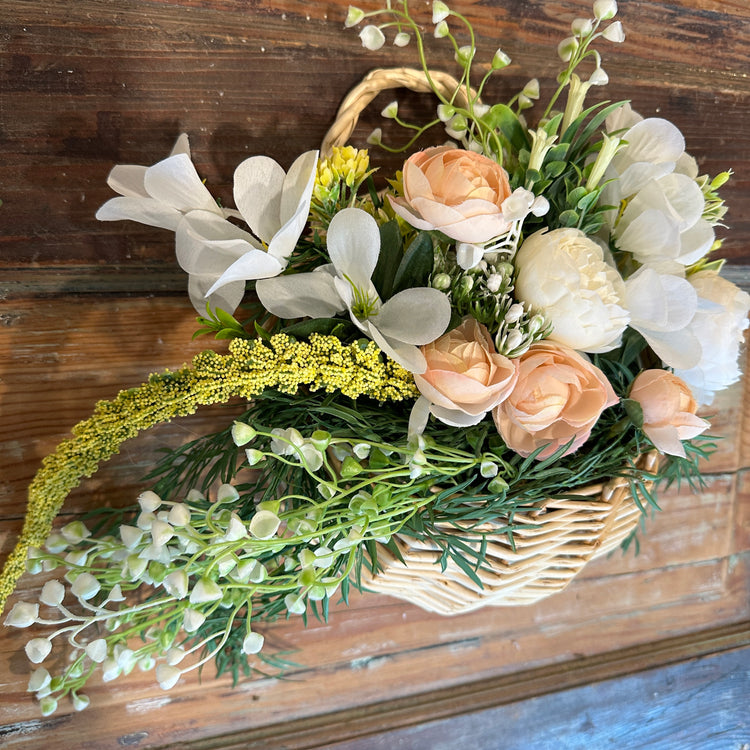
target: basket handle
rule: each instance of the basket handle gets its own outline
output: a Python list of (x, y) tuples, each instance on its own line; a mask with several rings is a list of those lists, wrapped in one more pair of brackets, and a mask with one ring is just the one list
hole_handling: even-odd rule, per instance
[[(448, 99), (454, 98), (455, 103), (461, 107), (467, 107), (469, 99), (466, 87), (461, 85), (452, 75), (441, 71), (430, 71), (429, 76), (421, 69), (402, 67), (398, 68), (376, 69), (367, 74), (362, 81), (353, 88), (341, 103), (334, 122), (324, 137), (321, 147), (321, 155), (330, 155), (332, 147), (346, 145), (355, 128), (361, 113), (380, 92), (390, 89), (403, 88), (420, 93), (432, 92), (434, 87), (440, 95)], [(476, 102), (476, 93), (469, 89), (469, 94)]]

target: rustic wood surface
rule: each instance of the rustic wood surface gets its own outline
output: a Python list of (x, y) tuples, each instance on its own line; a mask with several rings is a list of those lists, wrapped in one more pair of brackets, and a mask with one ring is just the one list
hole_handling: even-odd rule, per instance
[[(98, 224), (95, 209), (112, 195), (104, 179), (114, 163), (150, 164), (166, 155), (179, 132), (189, 132), (196, 166), (215, 193), (229, 200), (233, 168), (248, 154), (267, 153), (287, 167), (298, 153), (318, 146), (343, 95), (372, 67), (414, 64), (414, 48), (363, 51), (355, 32), (342, 30), (347, 2), (228, 0), (20, 0), (0, 4), (0, 421), (0, 558), (11, 549), (25, 509), (25, 489), (42, 459), (100, 399), (141, 382), (151, 371), (179, 366), (211, 341), (190, 342), (194, 320), (169, 233), (130, 223)], [(382, 596), (356, 596), (350, 608), (335, 608), (329, 623), (303, 629), (298, 618), (269, 627), (267, 641), (281, 649), (297, 649), (289, 680), (252, 679), (232, 690), (229, 681), (190, 677), (165, 694), (146, 673), (91, 687), (92, 708), (78, 715), (65, 708), (46, 720), (25, 690), (29, 668), (21, 649), (28, 633), (2, 629), (0, 636), (0, 746), (37, 748), (49, 743), (66, 748), (163, 747), (315, 747), (451, 716), (699, 655), (746, 645), (750, 602), (750, 379), (721, 394), (711, 409), (715, 431), (726, 436), (707, 468), (707, 489), (698, 495), (673, 489), (663, 494), (663, 511), (650, 521), (639, 556), (617, 554), (594, 563), (563, 593), (530, 608), (484, 610), (444, 619)], [(622, 0), (619, 11), (628, 36), (625, 45), (600, 44), (612, 84), (595, 96), (630, 99), (644, 115), (658, 114), (678, 123), (703, 171), (736, 170), (724, 194), (730, 206), (724, 251), (730, 262), (729, 275), (746, 285), (750, 279), (750, 130), (746, 127), (750, 97), (750, 7), (745, 0)], [(487, 57), (500, 44), (514, 62), (490, 87), (487, 98), (505, 99), (534, 75), (549, 93), (558, 67), (553, 49), (572, 18), (590, 14), (589, 0), (458, 0), (452, 4), (474, 22)], [(166, 425), (126, 445), (121, 454), (68, 500), (64, 519), (101, 504), (130, 503), (155, 450), (225, 422), (232, 406)], [(434, 105), (427, 96), (403, 97), (406, 110), (423, 117)], [(446, 47), (429, 43), (433, 66), (453, 70)], [(356, 132), (360, 143), (379, 121), (377, 100)], [(18, 595), (38, 593), (42, 581), (26, 576)], [(428, 22), (428, 2), (416, 4)]]

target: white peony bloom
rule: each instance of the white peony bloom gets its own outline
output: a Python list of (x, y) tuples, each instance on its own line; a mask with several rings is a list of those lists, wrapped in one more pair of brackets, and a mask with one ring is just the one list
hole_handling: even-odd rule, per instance
[(750, 296), (730, 282), (711, 271), (702, 271), (689, 276), (689, 282), (698, 294), (698, 308), (690, 327), (701, 344), (701, 359), (695, 366), (685, 369), (676, 369), (674, 373), (688, 384), (699, 404), (710, 404), (716, 392), (736, 382), (741, 376), (738, 358), (745, 331), (748, 327), (748, 313), (750, 309)]
[(515, 259), (517, 273), (515, 292), (517, 298), (545, 316), (554, 326), (549, 339), (580, 351), (595, 353), (610, 351), (619, 345), (622, 334), (629, 322), (629, 315), (623, 304), (625, 291), (624, 284), (616, 269), (605, 262), (602, 248), (578, 229), (568, 228), (550, 231), (540, 230), (524, 241)]

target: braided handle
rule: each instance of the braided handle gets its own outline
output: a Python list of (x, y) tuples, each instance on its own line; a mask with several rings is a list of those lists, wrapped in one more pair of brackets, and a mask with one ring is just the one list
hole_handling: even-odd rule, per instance
[[(441, 71), (430, 71), (429, 76), (421, 69), (403, 68), (374, 69), (356, 86), (348, 94), (341, 103), (334, 122), (323, 139), (321, 150), (322, 155), (329, 155), (333, 146), (342, 146), (347, 143), (356, 126), (361, 113), (379, 93), (385, 90), (397, 88), (404, 88), (421, 93), (436, 91), (447, 99), (452, 99), (457, 106), (464, 107), (468, 105), (467, 90), (451, 75)], [(475, 92), (471, 89), (469, 93), (474, 98)]]

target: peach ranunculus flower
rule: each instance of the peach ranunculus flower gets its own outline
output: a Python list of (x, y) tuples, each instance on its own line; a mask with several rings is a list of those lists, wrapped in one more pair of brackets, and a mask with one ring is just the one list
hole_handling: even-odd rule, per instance
[(686, 455), (682, 440), (690, 439), (700, 434), (710, 426), (709, 422), (696, 416), (697, 403), (686, 383), (674, 374), (660, 369), (644, 370), (635, 378), (630, 391), (630, 398), (640, 403), (643, 414), (643, 430), (657, 449), (663, 453), (684, 457)]
[(525, 457), (541, 447), (547, 445), (536, 457), (542, 460), (573, 439), (573, 442), (564, 455), (575, 452), (587, 439), (604, 409), (617, 403), (618, 399), (605, 375), (579, 353), (569, 347), (546, 340), (533, 343), (525, 353), (519, 357), (519, 374), (518, 383), (507, 399), (494, 409), (493, 416), (499, 432), (508, 447)]
[(431, 412), (440, 419), (450, 424), (465, 425), (476, 423), (489, 411), (505, 399), (514, 387), (518, 376), (516, 362), (497, 352), (487, 328), (474, 318), (466, 317), (459, 326), (421, 348), (427, 363), (426, 372), (413, 375), (418, 388), (431, 404)]
[(438, 230), (456, 241), (481, 245), (507, 232), (511, 225), (503, 216), (502, 204), (511, 194), (507, 173), (500, 165), (486, 156), (467, 150), (441, 146), (426, 149), (414, 154), (405, 162), (403, 170), (403, 198), (390, 197), (394, 211), (412, 226), (421, 230)]

